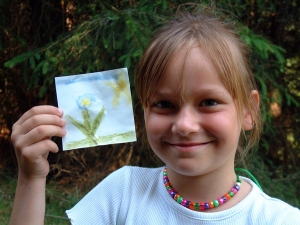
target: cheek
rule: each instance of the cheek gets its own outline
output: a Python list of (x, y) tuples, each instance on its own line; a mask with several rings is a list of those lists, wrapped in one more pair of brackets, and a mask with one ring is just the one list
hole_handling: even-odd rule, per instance
[(241, 128), (238, 122), (237, 117), (234, 113), (220, 113), (217, 115), (212, 115), (204, 119), (206, 120), (205, 125), (206, 129), (210, 131), (213, 134), (219, 137), (220, 138), (228, 138), (228, 136), (230, 136), (234, 137), (235, 135), (239, 135)]
[(149, 117), (145, 118), (145, 125), (147, 134), (152, 136), (156, 136), (161, 134), (165, 130), (167, 126), (165, 120), (160, 118), (159, 116), (147, 116)]
[(151, 149), (156, 149), (161, 144), (165, 137), (169, 136), (171, 131), (170, 127), (171, 122), (170, 121), (166, 116), (153, 113), (145, 113), (145, 126), (149, 144), (153, 148)]

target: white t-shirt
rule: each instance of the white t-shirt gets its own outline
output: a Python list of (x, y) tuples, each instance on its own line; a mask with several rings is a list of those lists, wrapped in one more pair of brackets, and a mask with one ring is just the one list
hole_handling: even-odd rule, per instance
[(224, 211), (208, 213), (209, 212), (197, 212), (183, 207), (171, 198), (164, 185), (162, 179), (163, 168), (145, 168), (126, 166), (111, 174), (101, 182), (70, 210), (65, 211), (73, 225), (84, 225), (115, 224), (144, 225), (151, 224), (155, 225), (162, 224), (182, 225), (183, 224), (228, 225), (251, 225), (300, 225), (300, 210), (280, 200), (270, 197), (264, 193), (250, 180), (246, 178), (241, 178), (252, 185), (252, 190), (242, 201), (233, 207)]

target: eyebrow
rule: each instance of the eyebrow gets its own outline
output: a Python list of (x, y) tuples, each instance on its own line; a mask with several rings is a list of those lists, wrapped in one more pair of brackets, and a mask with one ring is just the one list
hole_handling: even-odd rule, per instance
[[(204, 94), (225, 95), (223, 94), (227, 93), (230, 94), (230, 93), (227, 89), (223, 88), (222, 89), (218, 88), (212, 88), (208, 87), (210, 88), (200, 88), (197, 90), (195, 90), (195, 93)], [(167, 95), (174, 95), (174, 91), (170, 89), (164, 89), (162, 90), (157, 90), (154, 94), (154, 95), (163, 97)], [(176, 94), (181, 92), (180, 91), (178, 88), (178, 91), (175, 92)], [(183, 90), (184, 92), (184, 89)]]

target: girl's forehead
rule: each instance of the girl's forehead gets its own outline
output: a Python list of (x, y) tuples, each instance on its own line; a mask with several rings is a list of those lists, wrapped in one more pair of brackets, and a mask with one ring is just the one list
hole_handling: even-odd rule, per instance
[(212, 93), (212, 91), (226, 93), (228, 92), (221, 79), (217, 71), (202, 49), (198, 47), (194, 47), (189, 49), (183, 48), (178, 51), (178, 53), (173, 56), (158, 87), (156, 91), (162, 95), (165, 93), (169, 93), (185, 95), (191, 93)]
[(209, 78), (206, 74), (213, 75), (213, 79), (221, 80), (214, 65), (211, 61), (207, 56), (205, 52), (201, 47), (197, 46), (193, 46), (190, 48), (184, 46), (180, 49), (174, 54), (169, 63), (166, 69), (163, 79), (165, 82), (169, 82), (170, 80), (174, 80), (180, 83), (188, 79), (198, 79), (200, 76), (204, 78)]

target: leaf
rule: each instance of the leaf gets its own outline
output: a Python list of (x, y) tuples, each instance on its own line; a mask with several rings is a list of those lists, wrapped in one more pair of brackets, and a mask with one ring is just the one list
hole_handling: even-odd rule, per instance
[(48, 71), (49, 63), (50, 62), (46, 61), (45, 62), (42, 69), (42, 73), (45, 75), (46, 75)]
[(106, 110), (104, 106), (103, 107), (100, 112), (99, 112), (94, 120), (94, 123), (92, 125), (92, 133), (94, 136), (103, 119), (105, 115), (105, 112)]
[(87, 131), (84, 125), (85, 124), (83, 124), (75, 119), (71, 116), (70, 115), (66, 115), (66, 116), (74, 126), (75, 126), (84, 134), (88, 137), (89, 135), (89, 131)]
[(241, 37), (248, 46), (251, 46), (251, 40), (249, 36), (247, 35), (242, 34)]
[(163, 9), (166, 10), (167, 8), (167, 1), (165, 0), (163, 0), (162, 5), (163, 5)]
[(4, 66), (7, 68), (13, 68), (14, 66), (27, 60), (33, 53), (30, 51), (15, 57), (8, 61), (4, 63)]
[(266, 97), (267, 95), (267, 87), (265, 83), (262, 78), (257, 75), (255, 75), (255, 78), (260, 82), (262, 91), (262, 95)]
[(41, 57), (40, 56), (38, 53), (35, 53), (35, 56), (36, 60), (40, 60)]
[(59, 60), (55, 57), (50, 57), (49, 60), (50, 62), (55, 64), (59, 62)]
[(286, 59), (285, 58), (283, 55), (283, 54), (280, 53), (280, 51), (285, 52), (285, 49), (284, 49), (279, 46), (274, 46), (275, 49), (274, 54), (279, 62), (282, 64), (285, 64)]
[(32, 55), (29, 59), (31, 69), (34, 69), (36, 66), (35, 60), (33, 56)]
[[(82, 114), (84, 121), (84, 127), (86, 127), (86, 129), (90, 135), (92, 133), (91, 129), (92, 123), (90, 115), (88, 111), (89, 110), (82, 110)], [(93, 133), (92, 136), (94, 135)]]
[(131, 60), (130, 56), (127, 56), (125, 62), (125, 68), (126, 66), (129, 70), (131, 64)]

